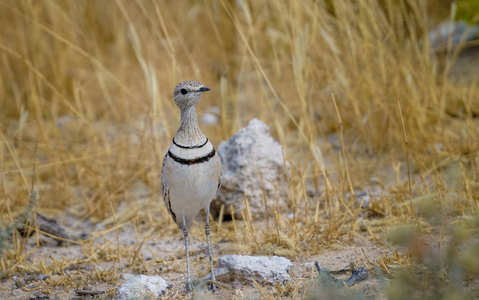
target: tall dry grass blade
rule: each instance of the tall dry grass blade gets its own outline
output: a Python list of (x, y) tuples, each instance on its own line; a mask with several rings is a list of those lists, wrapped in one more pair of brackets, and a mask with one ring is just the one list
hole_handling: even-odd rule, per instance
[(285, 104), (281, 99), (277, 93), (276, 90), (270, 80), (265, 71), (251, 47), (244, 33), (241, 29), (239, 22), (235, 15), (231, 11), (231, 10), (225, 2), (225, 0), (221, 0), (223, 1), (221, 3), (232, 19), (235, 26), (244, 44), (256, 67), (262, 76), (274, 98), (278, 102), (290, 119), (293, 122), (302, 138), (306, 141), (308, 140), (306, 135), (301, 128), (295, 117), (293, 116), (288, 108)]
[(104, 72), (114, 80), (118, 86), (128, 94), (130, 98), (136, 99), (136, 95), (129, 90), (119, 79), (117, 76), (110, 71), (97, 59), (94, 56), (75, 44), (46, 26), (31, 18), (15, 9), (8, 7), (13, 13), (22, 17), (26, 20), (31, 22), (37, 26), (42, 30), (47, 33), (55, 39), (63, 43), (82, 56), (86, 58), (92, 62), (94, 66), (98, 68)]
[(411, 220), (413, 220), (415, 215), (413, 204), (412, 193), (411, 172), (410, 173), (409, 157), (408, 140), (405, 126), (400, 103), (401, 102), (397, 101), (398, 111), (400, 116), (404, 137), (404, 141), (406, 152), (406, 160), (408, 175), (408, 186), (409, 194), (410, 206), (410, 210)]
[(121, 256), (120, 251), (120, 244), (118, 227), (116, 215), (112, 204), (110, 200), (109, 203), (112, 213), (116, 235), (117, 245), (117, 256), (116, 263), (120, 263)]
[(225, 236), (233, 243), (237, 245), (238, 245), (238, 239), (236, 233), (235, 231), (235, 233), (236, 237), (234, 238), (224, 229), (222, 228), (221, 224), (215, 222), (212, 216), (210, 214), (210, 220)]
[(14, 161), (18, 171), (19, 171), (22, 180), (23, 186), (26, 190), (29, 190), (27, 181), (25, 175), (21, 166), (20, 159), (17, 152), (15, 148), (6, 138), (4, 134), (0, 130), (0, 136), (3, 141), (3, 143), (7, 148)]
[(27, 59), (22, 55), (5, 45), (0, 42), (0, 48), (23, 62), (27, 67), (29, 69), (36, 75), (36, 77), (55, 93), (59, 98), (63, 100), (60, 104), (67, 107), (71, 111), (78, 117), (83, 118), (83, 115), (72, 105), (71, 105), (69, 100), (65, 97), (63, 93), (58, 90), (53, 83), (49, 81), (47, 77), (37, 68), (33, 64), (32, 62)]
[(355, 198), (354, 191), (349, 171), (348, 162), (348, 160), (346, 156), (346, 149), (344, 141), (343, 126), (343, 125), (339, 111), (334, 94), (331, 94), (331, 95), (336, 112), (338, 120), (338, 125), (341, 142), (342, 158), (343, 156), (344, 166), (348, 182), (348, 186), (350, 193), (351, 197), (350, 204), (352, 204)]

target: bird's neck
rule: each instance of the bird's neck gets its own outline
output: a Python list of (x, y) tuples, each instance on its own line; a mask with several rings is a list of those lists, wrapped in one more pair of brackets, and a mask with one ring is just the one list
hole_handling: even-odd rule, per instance
[(205, 141), (206, 137), (200, 129), (196, 112), (196, 106), (191, 106), (180, 110), (181, 114), (180, 125), (176, 133), (175, 138), (175, 142), (186, 146), (192, 146), (200, 144)]

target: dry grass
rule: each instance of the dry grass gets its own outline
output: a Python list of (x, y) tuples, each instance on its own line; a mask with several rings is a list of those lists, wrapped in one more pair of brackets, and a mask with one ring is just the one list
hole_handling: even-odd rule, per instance
[[(221, 124), (202, 127), (215, 145), (226, 139), (253, 118), (259, 118), (270, 125), (273, 134), (282, 144), (291, 168), (291, 218), (272, 211), (265, 222), (252, 218), (246, 208), (243, 219), (221, 224), (216, 234), (231, 240), (237, 253), (276, 254), (292, 257), (317, 255), (324, 248), (361, 239), (386, 246), (387, 226), (410, 224), (418, 234), (434, 233), (439, 246), (449, 241), (451, 225), (477, 213), (479, 194), (479, 123), (479, 76), (451, 77), (450, 72), (461, 47), (432, 50), (426, 33), (438, 20), (447, 16), (449, 7), (438, 1), (377, 0), (297, 1), (122, 1), (26, 1), (4, 0), (0, 5), (0, 205), (2, 222), (12, 224), (28, 204), (32, 188), (38, 193), (34, 211), (50, 214), (67, 214), (104, 226), (95, 236), (80, 242), (87, 260), (115, 263), (106, 274), (92, 274), (85, 281), (112, 280), (119, 272), (122, 259), (138, 271), (153, 267), (138, 257), (139, 248), (146, 247), (143, 239), (175, 231), (159, 198), (159, 171), (162, 159), (176, 128), (179, 116), (171, 98), (172, 88), (181, 80), (196, 79), (212, 89), (198, 109), (200, 113), (215, 105), (220, 107)], [(50, 274), (63, 270), (55, 261), (41, 267), (26, 260), (36, 249), (27, 250), (25, 240), (13, 230), (8, 232), (13, 241), (0, 265), (5, 276), (38, 271)], [(127, 225), (134, 226), (139, 239), (136, 243), (120, 250), (117, 238), (96, 245), (93, 240)], [(370, 268), (377, 267), (390, 274), (389, 265), (413, 265), (409, 252), (400, 254), (367, 263), (367, 257), (358, 255)], [(381, 195), (372, 195), (369, 210), (362, 209), (348, 193), (372, 187), (371, 178), (382, 191)], [(294, 285), (260, 293), (266, 298), (276, 296), (302, 297), (301, 289)], [(56, 286), (74, 288), (82, 285), (57, 278), (50, 281), (46, 291)], [(145, 201), (138, 201), (138, 183), (148, 191)], [(323, 138), (338, 134), (340, 142), (325, 142)], [(359, 224), (358, 215), (370, 214), (365, 225)], [(324, 166), (318, 151), (319, 147), (328, 159)], [(83, 263), (74, 259), (63, 266)]]

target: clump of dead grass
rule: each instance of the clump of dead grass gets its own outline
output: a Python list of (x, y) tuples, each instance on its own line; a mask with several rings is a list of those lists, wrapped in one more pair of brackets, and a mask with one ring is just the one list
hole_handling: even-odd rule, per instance
[[(435, 16), (425, 1), (313, 1), (285, 3), (278, 1), (225, 1), (200, 3), (184, 0), (173, 3), (134, 1), (99, 2), (63, 1), (22, 2), (11, 0), (1, 3), (0, 50), (0, 107), (1, 217), (5, 225), (28, 204), (30, 167), (37, 160), (38, 194), (35, 209), (65, 213), (109, 227), (103, 234), (117, 230), (127, 224), (147, 224), (143, 237), (152, 237), (153, 231), (168, 228), (169, 220), (163, 206), (157, 206), (161, 157), (168, 146), (178, 117), (170, 96), (172, 87), (184, 79), (198, 79), (214, 90), (203, 102), (199, 112), (216, 103), (221, 109), (221, 126), (204, 127), (214, 144), (227, 138), (251, 118), (258, 117), (272, 125), (273, 133), (282, 144), (290, 163), (291, 216), (272, 211), (266, 223), (251, 217), (246, 208), (243, 219), (219, 225), (216, 234), (232, 241), (240, 253), (292, 256), (318, 254), (322, 247), (354, 242), (355, 238), (367, 238), (383, 245), (386, 225), (408, 224), (420, 233), (439, 233), (441, 243), (449, 233), (449, 224), (478, 212), (478, 123), (478, 78), (451, 78), (449, 73), (462, 47), (447, 47), (440, 55), (430, 48), (426, 32), (448, 7)], [(134, 246), (119, 251), (119, 243), (114, 241), (95, 246), (88, 241), (83, 242), (88, 259), (114, 263), (122, 257), (139, 272), (146, 268), (137, 251), (143, 246), (141, 239)], [(14, 247), (4, 256), (0, 269), (11, 274), (29, 268), (24, 262), (29, 253), (25, 247)], [(379, 198), (372, 197), (366, 209), (356, 202), (355, 191), (371, 184), (373, 176), (383, 192)], [(144, 183), (149, 194), (140, 203), (134, 188), (138, 182)], [(412, 260), (397, 258), (375, 263), (386, 271), (394, 259), (404, 265), (412, 265)], [(317, 138), (338, 136), (338, 143), (324, 144)], [(299, 296), (295, 287), (274, 295)], [(360, 226), (357, 219), (365, 213), (368, 221)], [(328, 160), (323, 164), (318, 148)], [(7, 235), (19, 240), (15, 233), (8, 231)]]

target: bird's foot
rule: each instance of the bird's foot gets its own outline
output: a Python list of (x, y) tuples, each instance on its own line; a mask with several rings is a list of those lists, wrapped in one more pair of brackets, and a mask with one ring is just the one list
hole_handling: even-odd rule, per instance
[(214, 285), (213, 281), (211, 281), (209, 287), (209, 289), (213, 292), (211, 293), (215, 293), (217, 292), (217, 288), (215, 284)]
[(185, 293), (188, 293), (193, 292), (194, 289), (191, 279), (187, 278), (189, 279), (186, 281), (185, 289)]

